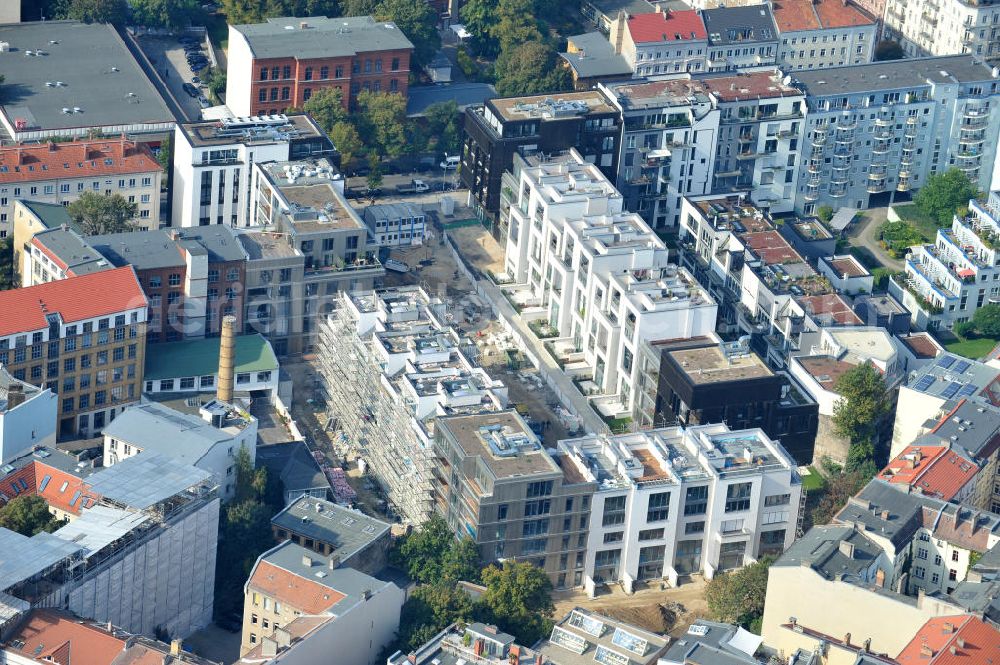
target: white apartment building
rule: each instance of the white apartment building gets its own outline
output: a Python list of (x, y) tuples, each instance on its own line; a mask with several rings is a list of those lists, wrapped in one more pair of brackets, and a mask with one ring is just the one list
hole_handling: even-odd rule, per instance
[(898, 41), (909, 58), (930, 55), (969, 54), (985, 60), (994, 60), (1000, 56), (1000, 8), (991, 3), (957, 0), (922, 0), (911, 4), (902, 0), (887, 0), (884, 18), (884, 37)]
[(36, 446), (54, 446), (56, 441), (56, 431), (58, 408), (58, 397), (52, 390), (38, 387), (15, 378), (0, 363), (0, 463), (4, 463)]
[(319, 337), (321, 368), (330, 411), (339, 432), (339, 445), (358, 454), (366, 463), (369, 474), (385, 489), (388, 500), (400, 517), (414, 525), (422, 524), (432, 513), (435, 418), (442, 415), (472, 414), (503, 409), (508, 403), (507, 388), (474, 363), (478, 351), (475, 343), (445, 323), (448, 304), (417, 287), (403, 287), (365, 293), (341, 294), (333, 311), (321, 327)]
[(142, 229), (159, 229), (159, 204), (162, 169), (147, 145), (121, 138), (69, 142), (13, 145), (0, 148), (0, 239), (13, 232), (15, 199), (23, 199), (35, 202), (67, 205), (79, 198), (82, 193), (119, 194), (138, 206), (134, 223)]
[(103, 465), (109, 467), (123, 460), (141, 453), (160, 453), (209, 472), (214, 483), (218, 485), (223, 502), (234, 497), (236, 489), (236, 457), (241, 448), (248, 451), (252, 465), (255, 458), (257, 441), (257, 420), (243, 409), (214, 399), (198, 407), (198, 415), (180, 412), (159, 403), (151, 402), (135, 405), (125, 410), (103, 429)]
[(958, 167), (981, 191), (991, 188), (1000, 124), (1000, 114), (991, 111), (1000, 99), (999, 72), (968, 55), (952, 56), (881, 62), (816, 71), (796, 71), (792, 75), (795, 84), (807, 92), (808, 115), (803, 134), (803, 154), (795, 197), (795, 209), (811, 216), (820, 205), (861, 209), (890, 203), (895, 193), (919, 189), (930, 175)]
[(335, 151), (329, 139), (307, 114), (234, 118), (177, 125), (174, 131), (172, 226), (187, 227), (217, 224), (244, 227), (252, 224), (250, 213), (253, 190), (253, 164), (264, 162), (281, 162), (315, 156), (331, 156)]
[(978, 308), (986, 304), (1000, 303), (1000, 192), (993, 191), (985, 204), (973, 199), (969, 202), (967, 217), (954, 217), (951, 229), (938, 229), (935, 244), (912, 247), (905, 263), (905, 276), (891, 278), (889, 290), (911, 313), (913, 324), (920, 329), (952, 328), (955, 323), (970, 321)]
[(622, 197), (594, 165), (588, 163), (574, 150), (562, 160), (521, 168), (517, 202), (511, 208), (504, 270), (515, 281), (514, 296), (538, 308), (538, 315), (556, 332), (579, 372), (587, 373), (601, 397), (593, 403), (604, 416), (617, 417), (619, 413), (632, 411), (638, 374), (638, 346), (650, 339), (685, 338), (708, 334), (714, 330), (717, 305), (687, 272), (670, 263), (666, 246), (637, 214), (624, 212)]
[(842, 0), (782, 0), (772, 4), (775, 23), (780, 34), (777, 61), (785, 71), (828, 68), (868, 63), (872, 61), (879, 34), (879, 17), (872, 16), (856, 5)]
[(697, 11), (665, 9), (658, 6), (655, 12), (632, 15), (622, 11), (611, 23), (609, 39), (615, 52), (622, 55), (636, 77), (640, 77), (689, 72), (708, 72), (708, 35), (701, 17)]
[(779, 554), (796, 539), (800, 514), (801, 484), (794, 461), (781, 446), (758, 429), (731, 431), (724, 423), (684, 428), (663, 428), (609, 437), (591, 436), (558, 442), (563, 464), (587, 481), (598, 484), (592, 501), (584, 584), (591, 596), (598, 586), (619, 582), (630, 592), (636, 582), (665, 579), (674, 587), (682, 576), (700, 573), (711, 579), (716, 573), (738, 568), (767, 554)]

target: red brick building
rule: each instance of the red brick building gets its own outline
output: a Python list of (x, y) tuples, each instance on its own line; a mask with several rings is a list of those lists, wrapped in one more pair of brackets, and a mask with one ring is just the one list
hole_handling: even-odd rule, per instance
[(266, 23), (229, 26), (229, 42), (227, 76), (227, 103), (237, 116), (283, 113), (290, 107), (301, 108), (312, 95), (325, 88), (336, 88), (342, 92), (345, 108), (350, 108), (361, 91), (394, 92), (406, 97), (413, 45), (394, 24), (377, 22), (370, 17), (306, 18), (283, 17), (269, 19)]

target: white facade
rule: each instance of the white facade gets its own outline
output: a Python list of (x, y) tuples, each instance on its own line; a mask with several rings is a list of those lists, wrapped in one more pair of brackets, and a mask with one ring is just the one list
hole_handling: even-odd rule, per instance
[[(58, 411), (58, 396), (49, 389), (43, 389), (14, 379), (0, 364), (0, 463), (4, 463), (23, 454), (35, 446), (55, 446)], [(12, 401), (20, 402), (12, 407)]]
[(250, 116), (252, 112), (252, 82), (254, 78), (252, 71), (253, 67), (254, 56), (248, 41), (241, 31), (230, 25), (228, 31), (227, 63), (226, 104), (233, 113), (238, 116)]
[(687, 428), (664, 428), (610, 437), (589, 437), (561, 441), (558, 446), (566, 464), (573, 464), (582, 476), (599, 485), (592, 501), (584, 584), (591, 596), (598, 585), (620, 582), (630, 591), (636, 582), (665, 579), (676, 586), (680, 577), (700, 572), (710, 579), (718, 572), (738, 568), (766, 554), (779, 554), (795, 540), (800, 508), (801, 482), (791, 457), (759, 429), (734, 431), (721, 424)]
[(934, 245), (922, 245), (911, 248), (905, 264), (905, 276), (893, 279), (889, 288), (911, 313), (914, 325), (920, 329), (952, 328), (955, 323), (970, 321), (978, 308), (986, 304), (1000, 304), (1000, 199), (1000, 192), (992, 192), (986, 206), (974, 199), (969, 201), (968, 214), (964, 219), (956, 216), (950, 229), (938, 229)]
[(372, 234), (377, 245), (385, 247), (407, 247), (423, 245), (426, 235), (426, 218), (422, 210), (417, 206), (401, 203), (368, 206), (362, 212), (362, 217)]
[(539, 310), (537, 320), (544, 320), (586, 365), (602, 398), (594, 403), (608, 417), (633, 410), (639, 363), (635, 362), (640, 343), (653, 339), (686, 338), (708, 334), (715, 328), (716, 304), (688, 273), (669, 262), (666, 246), (637, 214), (624, 212), (622, 197), (594, 165), (585, 162), (574, 149), (566, 160), (521, 169), (517, 203), (511, 207), (504, 271), (517, 284), (514, 295)]
[(1000, 56), (1000, 32), (997, 27), (1000, 20), (1000, 8), (988, 3), (966, 2), (959, 0), (920, 0), (913, 2), (902, 0), (887, 0), (885, 15), (885, 37), (899, 42), (907, 57), (967, 53), (983, 59), (994, 59)]
[(782, 32), (778, 48), (778, 63), (786, 70), (818, 69), (868, 63), (873, 60), (875, 46), (878, 41), (878, 22), (873, 20), (866, 25), (810, 30), (802, 30)]

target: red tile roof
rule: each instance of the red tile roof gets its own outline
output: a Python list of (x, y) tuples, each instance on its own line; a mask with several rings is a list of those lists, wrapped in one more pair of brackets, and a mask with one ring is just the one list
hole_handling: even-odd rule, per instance
[(843, 0), (776, 0), (772, 5), (774, 19), (780, 33), (821, 29), (865, 26), (874, 24), (876, 20), (858, 7)]
[(0, 183), (9, 183), (123, 174), (157, 172), (162, 170), (156, 158), (145, 144), (123, 139), (112, 140), (22, 145), (0, 148)]
[[(27, 621), (9, 639), (6, 648), (19, 656), (41, 662), (47, 661), (61, 665), (109, 665), (125, 650), (125, 641), (92, 624), (87, 624), (72, 616), (48, 610), (34, 610)], [(10, 645), (14, 640), (25, 643), (18, 649)]]
[(59, 313), (64, 324), (97, 317), (106, 316), (132, 309), (147, 307), (147, 301), (131, 265), (116, 269), (109, 270), (33, 286), (0, 292), (0, 337), (48, 328), (46, 315)]
[(975, 616), (969, 615), (930, 618), (895, 659), (902, 665), (985, 665), (1000, 663), (1000, 631)]
[(97, 501), (100, 496), (90, 490), (83, 479), (72, 474), (44, 463), (41, 459), (33, 461), (0, 479), (0, 506), (18, 496), (27, 494), (40, 496), (51, 506), (65, 513), (79, 515), (86, 504), (91, 505)]
[(892, 484), (905, 484), (917, 489), (923, 494), (949, 501), (957, 495), (977, 474), (980, 467), (944, 446), (916, 446), (912, 445), (907, 447), (882, 470), (878, 477)]
[(294, 574), (266, 561), (260, 561), (248, 583), (249, 587), (290, 606), (306, 614), (318, 614), (328, 610), (345, 597), (345, 595), (321, 584)]
[(680, 11), (656, 12), (634, 16), (628, 19), (628, 29), (632, 39), (637, 44), (700, 40), (707, 40), (707, 33), (700, 14), (694, 10), (684, 10)]

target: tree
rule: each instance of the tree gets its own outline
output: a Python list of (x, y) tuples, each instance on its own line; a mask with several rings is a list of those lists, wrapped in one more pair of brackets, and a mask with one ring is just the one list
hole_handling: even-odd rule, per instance
[(18, 272), (16, 266), (14, 265), (13, 236), (7, 236), (9, 237), (0, 239), (0, 290), (6, 290), (18, 287)]
[(321, 16), (335, 17), (340, 15), (340, 8), (337, 0), (222, 0), (222, 10), (227, 18), (227, 22), (231, 24), (260, 22), (269, 17), (286, 16)]
[(850, 445), (844, 471), (848, 473), (856, 473), (868, 480), (872, 478), (878, 473), (878, 469), (874, 460), (875, 454), (874, 446), (871, 441), (859, 441)]
[(226, 69), (211, 67), (202, 72), (201, 78), (208, 88), (213, 98), (217, 101), (221, 101), (221, 96), (225, 91), (227, 83), (227, 78)]
[(69, 0), (65, 10), (65, 18), (82, 21), (88, 23), (111, 23), (116, 25), (125, 23), (128, 16), (128, 5), (126, 0)]
[(867, 484), (868, 480), (859, 473), (835, 473), (828, 477), (823, 495), (817, 507), (813, 509), (811, 516), (812, 524), (817, 525), (828, 524), (835, 514), (847, 503), (848, 499), (856, 494)]
[(394, 564), (406, 571), (411, 578), (426, 584), (436, 582), (442, 578), (441, 570), (444, 557), (456, 541), (454, 536), (445, 520), (438, 515), (433, 515), (420, 529), (409, 534), (397, 542), (391, 554), (391, 558)]
[(479, 615), (482, 620), (497, 624), (502, 630), (515, 636), (520, 644), (532, 644), (551, 633), (554, 608), (551, 597), (552, 584), (543, 570), (529, 563), (505, 561), (501, 567), (490, 565), (482, 571), (482, 582), (487, 587), (479, 602)]
[(466, 536), (460, 540), (452, 543), (450, 547), (443, 557), (441, 563), (441, 579), (447, 582), (464, 581), (475, 583), (479, 582), (482, 567), (478, 547), (470, 537)]
[(356, 128), (348, 122), (344, 121), (334, 124), (328, 133), (331, 140), (341, 156), (341, 169), (346, 171), (355, 157), (363, 150), (364, 145)]
[(260, 500), (264, 498), (267, 490), (268, 476), (266, 467), (255, 469), (249, 452), (245, 446), (241, 446), (237, 453), (235, 461), (236, 475), (236, 484), (234, 502), (240, 502), (246, 500)]
[(570, 86), (570, 78), (566, 69), (559, 64), (556, 52), (549, 46), (539, 41), (531, 41), (507, 50), (503, 50), (496, 63), (495, 69), (497, 94), (501, 96), (514, 96), (538, 94), (568, 90)]
[(953, 217), (958, 209), (967, 205), (969, 201), (977, 196), (978, 192), (976, 187), (963, 172), (956, 168), (952, 168), (945, 172), (929, 176), (927, 180), (914, 197), (914, 202), (921, 210), (935, 219), (941, 227), (951, 227)]
[(347, 114), (344, 104), (342, 92), (336, 88), (323, 88), (311, 96), (309, 100), (304, 103), (303, 110), (311, 116), (323, 130), (329, 133), (335, 124), (347, 121)]
[(763, 615), (769, 568), (773, 561), (772, 557), (764, 557), (758, 561), (738, 570), (715, 576), (708, 584), (705, 591), (705, 597), (710, 611), (716, 620), (725, 622), (738, 624), (760, 634), (759, 625)]
[(973, 323), (977, 332), (984, 336), (996, 338), (1000, 337), (1000, 305), (996, 304), (985, 304), (977, 310), (973, 316)]
[(379, 4), (378, 0), (341, 0), (341, 9), (344, 16), (361, 16), (372, 15), (375, 13), (377, 5)]
[(199, 8), (196, 0), (130, 0), (133, 24), (151, 27), (159, 27), (177, 30), (188, 26), (194, 16), (198, 14)]
[(408, 147), (404, 128), (406, 120), (406, 101), (400, 94), (362, 91), (357, 98), (356, 124), (361, 134), (365, 135), (367, 143), (375, 153), (392, 157), (396, 157), (404, 153)]
[(833, 216), (834, 212), (832, 207), (828, 205), (822, 205), (817, 208), (816, 213), (817, 217), (824, 223), (829, 223)]
[(967, 338), (976, 333), (976, 327), (974, 321), (960, 321), (953, 324), (952, 332), (956, 335), (962, 338)]
[(433, 144), (428, 143), (427, 149), (442, 153), (454, 154), (459, 152), (461, 146), (460, 117), (457, 104), (453, 99), (446, 102), (439, 102), (431, 105), (424, 111), (424, 120), (426, 124), (427, 135), (432, 138)]
[(26, 494), (15, 497), (0, 509), (0, 526), (23, 535), (30, 537), (41, 532), (46, 532), (50, 533), (66, 523), (50, 513), (46, 501), (39, 496)]
[(498, 23), (497, 6), (496, 0), (468, 0), (461, 6), (460, 15), (467, 31), (471, 34), (469, 44), (473, 51), (479, 55), (491, 57), (496, 55), (499, 45), (493, 36), (495, 30)]
[(380, 158), (372, 153), (369, 157), (370, 170), (366, 181), (368, 193), (373, 193), (380, 188), (383, 182), (383, 177)]
[(398, 648), (408, 653), (420, 647), (436, 634), (455, 621), (470, 621), (474, 615), (474, 605), (469, 595), (461, 588), (451, 584), (444, 583), (418, 587), (402, 607), (398, 632)]
[(91, 191), (87, 191), (68, 206), (67, 212), (80, 226), (83, 235), (94, 235), (114, 233), (131, 230), (133, 226), (132, 221), (136, 215), (138, 208), (137, 203), (131, 203), (120, 194), (106, 195)]
[(413, 57), (417, 64), (422, 66), (428, 64), (441, 47), (440, 35), (437, 29), (437, 15), (431, 5), (424, 0), (381, 0), (375, 9), (374, 16), (377, 21), (392, 21), (414, 45)]
[(538, 42), (542, 40), (542, 35), (538, 27), (538, 23), (534, 16), (534, 9), (532, 0), (498, 0), (496, 11), (496, 23), (491, 32), (491, 37), (496, 41), (501, 53), (508, 52), (523, 44), (530, 42)]
[(874, 61), (900, 60), (904, 58), (905, 54), (900, 44), (891, 40), (882, 40), (876, 46), (874, 56)]
[(834, 386), (834, 390), (840, 397), (834, 405), (833, 425), (835, 433), (853, 443), (875, 440), (880, 420), (888, 413), (891, 407), (884, 378), (879, 370), (869, 361), (854, 366), (839, 377)]

